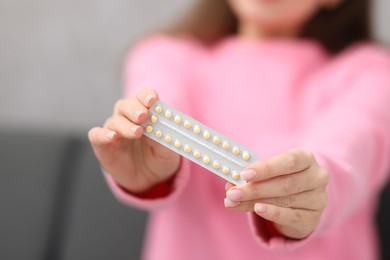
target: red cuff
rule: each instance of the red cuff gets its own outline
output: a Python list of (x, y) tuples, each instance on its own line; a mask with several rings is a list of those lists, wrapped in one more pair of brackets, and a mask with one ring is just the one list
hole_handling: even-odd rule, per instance
[(130, 194), (139, 198), (144, 199), (154, 199), (168, 196), (171, 192), (174, 178), (174, 176), (166, 181), (158, 184), (147, 190), (143, 192), (139, 193), (134, 193), (119, 185), (118, 185), (121, 189)]

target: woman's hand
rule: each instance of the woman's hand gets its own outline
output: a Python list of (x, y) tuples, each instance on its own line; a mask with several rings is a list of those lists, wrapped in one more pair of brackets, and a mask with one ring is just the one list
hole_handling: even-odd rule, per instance
[(238, 211), (254, 212), (261, 217), (274, 223), (275, 228), (282, 234), (288, 237), (296, 239), (302, 239), (309, 235), (315, 228), (318, 224), (321, 216), (327, 204), (327, 197), (326, 188), (328, 181), (329, 175), (327, 171), (319, 166), (311, 153), (303, 150), (296, 149), (292, 149), (269, 159), (257, 162), (245, 169), (240, 175), (248, 182), (240, 186), (234, 186), (230, 182), (226, 186), (227, 194), (226, 192), (225, 206), (230, 209)]
[(157, 94), (154, 90), (148, 89), (144, 89), (137, 94), (136, 97), (131, 97), (118, 101), (115, 106), (113, 114), (105, 123), (103, 127), (97, 127), (93, 128), (89, 131), (88, 136), (94, 151), (100, 163), (107, 173), (109, 173), (118, 184), (132, 192), (142, 192), (152, 187), (152, 186), (169, 178), (176, 172), (180, 164), (180, 156), (168, 149), (148, 138), (142, 135), (143, 131), (141, 124), (145, 122), (148, 118), (148, 108), (158, 99)]

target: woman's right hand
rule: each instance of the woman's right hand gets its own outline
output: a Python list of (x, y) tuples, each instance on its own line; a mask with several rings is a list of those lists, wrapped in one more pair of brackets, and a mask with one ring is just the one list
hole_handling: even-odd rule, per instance
[(105, 171), (110, 174), (116, 183), (134, 193), (146, 191), (153, 186), (168, 179), (173, 176), (180, 166), (180, 156), (176, 153), (141, 134), (144, 130), (141, 125), (148, 119), (148, 110), (157, 99), (157, 93), (151, 89), (143, 89), (134, 97), (130, 97), (118, 101), (115, 106), (113, 115), (107, 119), (103, 127), (94, 127), (89, 131), (88, 136), (96, 156)]

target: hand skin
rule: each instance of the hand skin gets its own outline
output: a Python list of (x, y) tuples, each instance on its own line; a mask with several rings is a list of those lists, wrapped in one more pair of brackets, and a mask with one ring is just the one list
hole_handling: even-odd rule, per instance
[(318, 165), (312, 153), (304, 150), (296, 149), (292, 149), (263, 161), (259, 161), (248, 167), (241, 173), (243, 179), (247, 181), (245, 185), (235, 186), (230, 183), (226, 183), (226, 190), (225, 207), (232, 210), (246, 212), (254, 212), (259, 216), (267, 220), (272, 222), (279, 233), (287, 237), (295, 239), (302, 239), (308, 236), (316, 227), (327, 204), (327, 197), (326, 188), (329, 178), (329, 173)]
[(111, 175), (115, 182), (129, 191), (135, 193), (146, 191), (155, 185), (168, 179), (173, 176), (180, 166), (180, 156), (167, 148), (148, 138), (141, 134), (145, 131), (141, 126), (148, 118), (148, 109), (158, 98), (157, 93), (151, 89), (143, 89), (134, 97), (130, 97), (118, 101), (115, 106), (114, 111), (111, 117), (107, 119), (103, 127), (94, 127), (88, 132), (88, 137), (93, 148), (95, 154), (104, 170)]

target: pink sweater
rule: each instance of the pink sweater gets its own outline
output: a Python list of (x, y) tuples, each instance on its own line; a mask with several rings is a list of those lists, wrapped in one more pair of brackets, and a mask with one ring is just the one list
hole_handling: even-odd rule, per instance
[(143, 259), (154, 260), (257, 259), (342, 260), (377, 259), (377, 242), (374, 221), (378, 193), (385, 182), (389, 171), (390, 149), (390, 55), (384, 50), (368, 44), (355, 46), (335, 57), (331, 57), (316, 42), (296, 40), (249, 41), (233, 37), (224, 40), (212, 48), (207, 48), (190, 39), (173, 39), (162, 35), (145, 39), (130, 53), (125, 72), (126, 84), (125, 95), (133, 95), (142, 87), (154, 87), (158, 92), (161, 100), (187, 113), (198, 120), (255, 151), (260, 158), (266, 158), (293, 147), (307, 148), (314, 153), (319, 163), (330, 172), (330, 181), (328, 185), (329, 202), (318, 227), (310, 236), (302, 240), (294, 240), (278, 236), (269, 236), (264, 227), (264, 221), (252, 213), (232, 212), (224, 207), (226, 181), (184, 159), (168, 196), (149, 199), (140, 199), (121, 190), (107, 174), (107, 179), (113, 191), (122, 202), (151, 212)]

